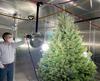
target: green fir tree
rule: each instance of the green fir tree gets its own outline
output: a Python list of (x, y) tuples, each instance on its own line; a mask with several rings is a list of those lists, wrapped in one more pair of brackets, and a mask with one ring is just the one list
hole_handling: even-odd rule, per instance
[(57, 28), (54, 33), (49, 45), (50, 47), (49, 49), (41, 59), (39, 65), (38, 72), (42, 81), (93, 81), (96, 71), (96, 67), (92, 60), (88, 57), (90, 57), (89, 52), (87, 57), (85, 57), (83, 53), (86, 51), (87, 51), (87, 49), (86, 47), (82, 45), (82, 38), (79, 34), (78, 26), (75, 24), (74, 23), (74, 19), (69, 15), (67, 15), (63, 13), (59, 15), (58, 19), (58, 23)]

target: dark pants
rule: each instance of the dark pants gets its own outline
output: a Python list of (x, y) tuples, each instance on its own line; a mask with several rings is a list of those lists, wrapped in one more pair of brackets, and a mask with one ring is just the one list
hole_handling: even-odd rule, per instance
[(13, 76), (14, 64), (12, 62), (11, 64), (3, 65), (6, 67), (4, 69), (0, 69), (0, 81), (4, 81), (4, 80), (7, 75), (7, 81), (13, 81)]

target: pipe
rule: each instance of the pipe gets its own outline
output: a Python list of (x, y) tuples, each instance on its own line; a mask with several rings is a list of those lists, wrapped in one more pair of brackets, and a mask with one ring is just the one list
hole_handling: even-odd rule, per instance
[(38, 26), (39, 14), (39, 8), (41, 4), (42, 6), (43, 2), (37, 2), (37, 6), (36, 19), (36, 27), (35, 31), (37, 34), (38, 30)]
[(94, 20), (99, 19), (100, 19), (100, 17), (93, 17), (95, 18), (90, 18), (77, 21), (73, 22), (76, 23), (85, 22)]

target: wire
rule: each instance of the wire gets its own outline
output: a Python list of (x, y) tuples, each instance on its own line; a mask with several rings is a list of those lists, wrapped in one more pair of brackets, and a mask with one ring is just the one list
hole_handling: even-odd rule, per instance
[(29, 56), (30, 54), (30, 59), (32, 63), (33, 70), (35, 73), (35, 74), (37, 81), (39, 81), (39, 79), (35, 68), (34, 61), (32, 57), (31, 50), (30, 49), (30, 45), (27, 38), (26, 37), (26, 41), (28, 46)]
[[(8, 15), (0, 12), (0, 15), (13, 18), (13, 16)], [(14, 17), (17, 19), (24, 20), (30, 20), (28, 19), (18, 17)]]

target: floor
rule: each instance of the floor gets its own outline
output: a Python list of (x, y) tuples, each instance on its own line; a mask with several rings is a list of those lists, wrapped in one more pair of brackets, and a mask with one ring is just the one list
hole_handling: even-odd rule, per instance
[[(15, 68), (16, 66), (15, 71), (15, 81), (37, 81), (36, 78), (33, 66), (36, 68), (37, 66), (37, 62), (38, 64), (39, 59), (41, 56), (41, 51), (39, 49), (35, 49), (34, 52), (32, 49), (31, 54), (32, 55), (30, 58), (30, 55), (28, 51), (29, 50), (18, 50), (17, 53), (16, 57), (16, 61)], [(32, 56), (32, 60), (31, 58)], [(34, 65), (33, 63), (34, 61)]]

